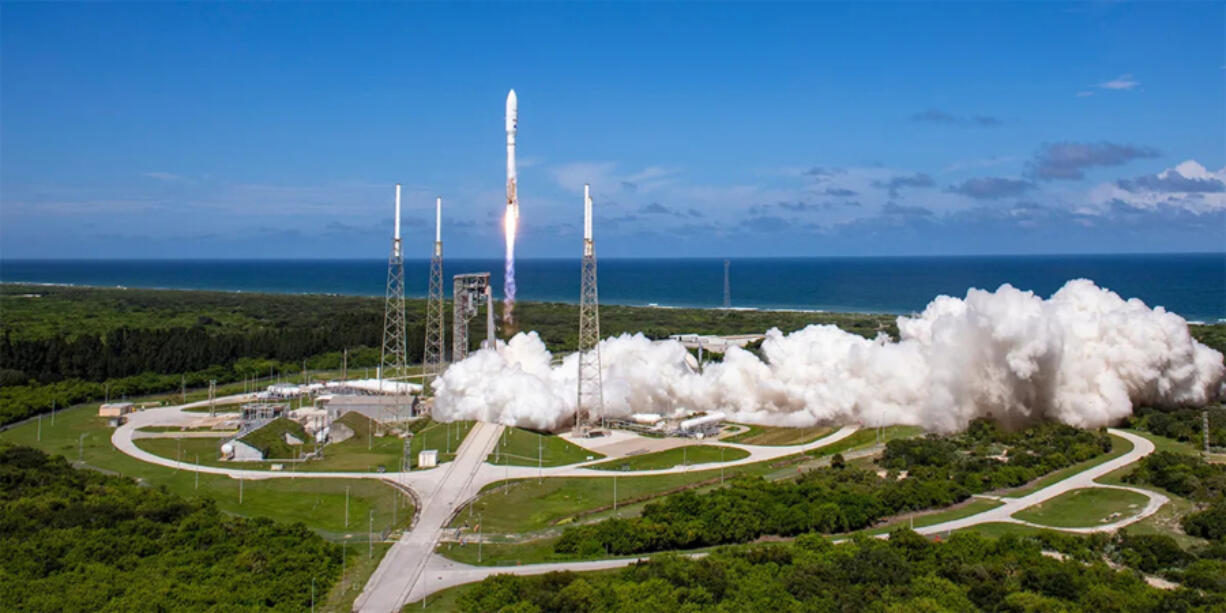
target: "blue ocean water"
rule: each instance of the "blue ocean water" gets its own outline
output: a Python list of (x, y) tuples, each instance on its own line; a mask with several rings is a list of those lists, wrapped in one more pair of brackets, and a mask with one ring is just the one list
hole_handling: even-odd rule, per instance
[[(1226, 253), (1210, 254), (1001, 256), (732, 259), (730, 267), (731, 293), (733, 307), (898, 313), (918, 312), (938, 294), (964, 296), (968, 287), (995, 289), (1005, 282), (1047, 297), (1071, 278), (1088, 278), (1126, 298), (1138, 297), (1151, 306), (1161, 305), (1193, 321), (1226, 320)], [(0, 281), (153, 288), (202, 289), (253, 292), (382, 295), (385, 288), (386, 260), (115, 260), (68, 261), (0, 260)], [(723, 302), (723, 259), (604, 259), (599, 262), (600, 301), (613, 304), (701, 307), (720, 307)], [(520, 301), (578, 302), (579, 261), (568, 259), (529, 259), (518, 262), (517, 275)], [(444, 274), (491, 271), (497, 297), (502, 295), (502, 260), (447, 260)], [(427, 292), (428, 261), (416, 260), (404, 263), (409, 295), (421, 297)]]

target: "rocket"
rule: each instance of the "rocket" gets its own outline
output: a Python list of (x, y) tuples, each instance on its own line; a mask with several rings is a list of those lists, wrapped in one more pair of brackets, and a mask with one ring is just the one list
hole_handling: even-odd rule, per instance
[(506, 194), (507, 198), (506, 209), (508, 227), (514, 228), (519, 215), (519, 208), (517, 192), (517, 173), (515, 152), (517, 128), (517, 96), (513, 89), (509, 92), (506, 102), (505, 121), (507, 156), (507, 173)]

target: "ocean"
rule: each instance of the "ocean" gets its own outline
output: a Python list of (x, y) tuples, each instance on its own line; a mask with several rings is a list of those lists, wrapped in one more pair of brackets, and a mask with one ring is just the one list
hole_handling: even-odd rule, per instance
[[(759, 259), (735, 258), (730, 261), (731, 305), (736, 308), (786, 309), (909, 314), (921, 310), (938, 294), (964, 296), (968, 287), (995, 289), (1005, 282), (1047, 297), (1073, 278), (1087, 278), (1127, 298), (1139, 298), (1151, 306), (1162, 306), (1193, 321), (1212, 322), (1226, 319), (1226, 253), (1210, 254), (798, 258)], [(197, 289), (251, 292), (383, 295), (387, 260), (0, 260), (0, 282), (30, 282), (112, 287)], [(723, 259), (608, 259), (599, 261), (599, 292), (602, 303), (710, 308), (724, 305)], [(575, 259), (525, 259), (516, 263), (520, 301), (578, 302), (580, 261)], [(497, 296), (502, 297), (502, 260), (452, 260), (445, 261), (445, 275), (490, 271)], [(427, 290), (428, 260), (405, 261), (407, 295), (423, 298)]]

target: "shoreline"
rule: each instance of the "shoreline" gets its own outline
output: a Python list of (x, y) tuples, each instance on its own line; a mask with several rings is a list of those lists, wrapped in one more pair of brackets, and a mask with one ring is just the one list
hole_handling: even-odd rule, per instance
[[(7, 281), (0, 280), (0, 287), (47, 287), (110, 290), (162, 291), (169, 292), (198, 292), (247, 295), (336, 297), (378, 299), (381, 295), (334, 292), (251, 291), (238, 289), (199, 288), (152, 286), (98, 285), (58, 282)], [(919, 311), (912, 310), (874, 310), (850, 308), (819, 308), (752, 306), (736, 306), (730, 307), (662, 304), (654, 302), (642, 303), (630, 303), (602, 300), (602, 306), (651, 309), (777, 313), (883, 316), (917, 316)], [(1213, 320), (1193, 318), (1171, 311), (1185, 319), (1187, 324), (1204, 326), (1226, 324), (1226, 314)], [(518, 303), (578, 305), (578, 301), (517, 300)], [(406, 294), (406, 300), (419, 301), (427, 300), (425, 295)]]
[[(9, 281), (0, 281), (0, 287), (36, 287), (111, 290), (163, 291), (168, 292), (197, 292), (250, 295), (335, 297), (381, 299), (380, 295), (331, 292), (249, 291), (228, 289), (151, 286), (98, 285), (55, 282)], [(810, 309), (794, 307), (749, 307), (745, 306), (729, 307), (719, 307), (662, 304), (656, 303), (629, 303), (602, 301), (602, 306), (608, 306), (632, 308), (747, 312), (822, 314), (844, 314), (886, 316), (914, 315), (914, 311), (883, 311), (840, 309)], [(577, 306), (579, 301), (517, 300), (517, 304), (533, 303), (538, 304), (561, 304)], [(405, 300), (424, 301), (427, 297), (406, 294)], [(32, 298), (37, 296), (25, 296)]]

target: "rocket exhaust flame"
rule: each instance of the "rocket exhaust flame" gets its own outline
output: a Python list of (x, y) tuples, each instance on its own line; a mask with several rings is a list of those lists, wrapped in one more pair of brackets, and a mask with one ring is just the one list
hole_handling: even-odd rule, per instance
[(519, 215), (519, 206), (517, 192), (517, 173), (515, 153), (517, 126), (517, 99), (515, 91), (510, 90), (506, 102), (507, 163), (507, 183), (506, 187), (507, 199), (504, 220), (504, 231), (506, 243), (503, 321), (508, 328), (513, 325), (515, 299), (517, 290), (515, 276), (515, 244)]

